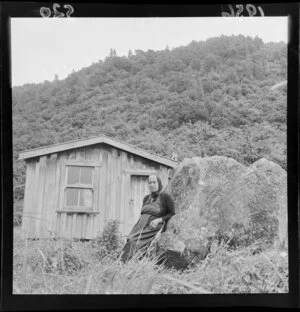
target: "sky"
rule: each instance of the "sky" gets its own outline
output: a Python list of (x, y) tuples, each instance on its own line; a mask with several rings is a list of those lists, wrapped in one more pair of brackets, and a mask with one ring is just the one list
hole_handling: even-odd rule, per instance
[(65, 79), (73, 70), (77, 71), (107, 57), (111, 48), (116, 50), (118, 56), (128, 55), (128, 51), (141, 50), (163, 50), (168, 45), (170, 49), (180, 46), (188, 45), (191, 41), (203, 41), (209, 38), (224, 35), (241, 35), (253, 37), (257, 36), (265, 42), (278, 42), (283, 41), (287, 43), (288, 37), (288, 17), (217, 17), (213, 18), (205, 17), (188, 18), (184, 17), (176, 18), (11, 18), (11, 46), (12, 86), (18, 86), (28, 83), (40, 83), (46, 80), (53, 81), (57, 73), (59, 79)]

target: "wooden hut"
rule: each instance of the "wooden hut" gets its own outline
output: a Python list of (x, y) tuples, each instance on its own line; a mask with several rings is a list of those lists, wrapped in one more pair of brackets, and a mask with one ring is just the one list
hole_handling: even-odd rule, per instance
[(123, 235), (127, 235), (139, 217), (143, 198), (148, 192), (147, 177), (155, 172), (160, 176), (164, 185), (168, 184), (169, 174), (176, 165), (176, 161), (168, 158), (156, 155), (137, 147), (102, 135), (102, 136), (78, 140), (20, 152), (19, 159), (26, 160), (26, 180), (22, 227), (27, 236), (32, 238), (51, 237), (58, 237), (88, 239), (94, 238), (101, 233), (107, 221), (115, 219), (120, 221), (120, 231)]

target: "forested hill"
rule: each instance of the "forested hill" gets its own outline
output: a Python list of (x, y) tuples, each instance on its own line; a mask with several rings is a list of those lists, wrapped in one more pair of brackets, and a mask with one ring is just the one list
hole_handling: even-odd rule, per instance
[[(230, 156), (247, 165), (262, 157), (275, 161), (286, 168), (286, 113), (287, 101), (286, 86), (271, 91), (272, 86), (287, 79), (287, 47), (284, 42), (264, 44), (261, 39), (241, 36), (223, 36), (198, 42), (194, 41), (186, 46), (158, 51), (149, 50), (129, 52), (127, 57), (118, 57), (116, 51), (112, 49), (110, 54), (106, 59), (71, 74), (65, 79), (13, 88), (13, 116), (14, 160), (16, 160), (20, 151), (75, 139), (96, 136), (102, 133), (162, 155), (170, 156), (174, 151), (180, 160), (186, 157), (212, 155)], [(14, 161), (15, 200), (19, 201), (23, 195), (22, 187), (17, 186), (24, 184), (24, 161)]]

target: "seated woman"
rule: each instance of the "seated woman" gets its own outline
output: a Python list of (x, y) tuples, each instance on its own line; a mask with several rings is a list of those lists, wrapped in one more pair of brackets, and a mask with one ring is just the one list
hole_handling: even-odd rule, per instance
[(145, 196), (143, 200), (143, 204), (140, 217), (129, 234), (127, 241), (122, 251), (121, 260), (125, 262), (132, 258), (135, 253), (140, 250), (145, 250), (149, 246), (156, 235), (161, 229), (164, 230), (167, 222), (175, 214), (174, 203), (170, 195), (161, 191), (163, 187), (161, 180), (157, 175), (150, 175), (148, 181), (148, 186), (151, 194)]

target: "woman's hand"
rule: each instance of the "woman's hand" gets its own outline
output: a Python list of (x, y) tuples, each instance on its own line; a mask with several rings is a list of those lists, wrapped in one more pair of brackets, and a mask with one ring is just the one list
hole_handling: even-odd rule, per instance
[(152, 220), (150, 224), (150, 227), (155, 228), (161, 223), (163, 222), (162, 218), (159, 218)]

